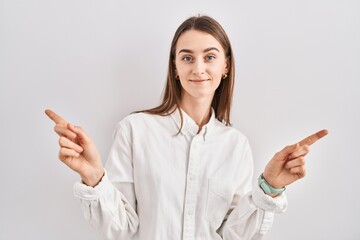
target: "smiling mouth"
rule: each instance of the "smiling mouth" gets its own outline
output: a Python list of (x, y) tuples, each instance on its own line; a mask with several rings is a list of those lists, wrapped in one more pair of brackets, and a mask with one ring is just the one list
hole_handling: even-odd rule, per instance
[(191, 82), (199, 83), (208, 81), (211, 79), (195, 79), (191, 80), (190, 78), (190, 82)]

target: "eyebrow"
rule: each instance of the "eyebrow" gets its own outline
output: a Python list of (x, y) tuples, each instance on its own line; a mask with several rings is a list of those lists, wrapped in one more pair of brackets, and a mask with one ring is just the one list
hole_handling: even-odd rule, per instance
[[(202, 52), (206, 53), (204, 52), (210, 52), (208, 51), (214, 50), (220, 52), (216, 47), (211, 47), (207, 48)], [(179, 54), (183, 52), (190, 53), (195, 53), (191, 50), (187, 49), (183, 49), (181, 50), (180, 50), (178, 54)]]

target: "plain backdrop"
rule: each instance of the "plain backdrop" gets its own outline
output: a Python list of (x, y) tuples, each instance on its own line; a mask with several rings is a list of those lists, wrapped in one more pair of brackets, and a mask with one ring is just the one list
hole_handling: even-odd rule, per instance
[(159, 104), (165, 80), (171, 39), (178, 25), (188, 17), (199, 14), (211, 15), (221, 23), (231, 39), (236, 62), (236, 84), (232, 116), (232, 125), (248, 136), (254, 153), (255, 179), (275, 152), (323, 128), (331, 131), (327, 137), (313, 145), (307, 160), (307, 177), (287, 188), (289, 207), (286, 213), (277, 215), (272, 229), (265, 239), (272, 240), (340, 240), (360, 240), (359, 220), (360, 208), (359, 174), (360, 96), (360, 1), (308, 0), (242, 1), (176, 1), (48, 0), (0, 0), (0, 162), (0, 239), (99, 240), (97, 233), (84, 221), (78, 200), (73, 197), (73, 184), (80, 178), (57, 159), (58, 152), (57, 137), (53, 131), (53, 123), (43, 114), (44, 108), (52, 108), (68, 120), (85, 128), (95, 141), (105, 162), (116, 123), (132, 111), (152, 107)]

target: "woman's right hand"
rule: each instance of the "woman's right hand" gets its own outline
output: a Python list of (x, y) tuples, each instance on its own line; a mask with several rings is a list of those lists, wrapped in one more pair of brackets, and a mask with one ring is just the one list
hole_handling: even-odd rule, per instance
[(69, 123), (50, 109), (46, 109), (45, 114), (56, 124), (54, 128), (55, 132), (59, 135), (59, 142), (60, 148), (59, 155), (59, 159), (69, 167), (76, 172), (81, 176), (82, 180), (86, 185), (94, 187), (99, 183), (104, 174), (104, 169), (101, 160), (100, 155), (95, 145), (91, 139), (84, 131), (81, 127), (75, 126)]

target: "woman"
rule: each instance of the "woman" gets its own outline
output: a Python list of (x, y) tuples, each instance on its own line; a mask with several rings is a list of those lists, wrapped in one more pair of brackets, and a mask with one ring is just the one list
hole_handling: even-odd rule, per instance
[(49, 109), (45, 113), (56, 123), (55, 131), (60, 137), (59, 142), (60, 148), (59, 159), (81, 175), (82, 182), (75, 185), (75, 195), (80, 198), (86, 219), (108, 239), (245, 239), (261, 239), (271, 226), (274, 213), (285, 211), (287, 203), (283, 193), (284, 187), (305, 176), (305, 156), (309, 151), (310, 145), (328, 133), (325, 129), (297, 143), (286, 147), (274, 155), (267, 165), (256, 186), (252, 188), (253, 162), (251, 152), (247, 139), (238, 131), (230, 126), (230, 112), (234, 82), (234, 61), (230, 42), (222, 27), (212, 18), (204, 16), (190, 18), (183, 22), (176, 31), (171, 46), (166, 86), (162, 103), (157, 107), (132, 114), (119, 122), (106, 165), (105, 172), (95, 145), (83, 130), (68, 123)]

